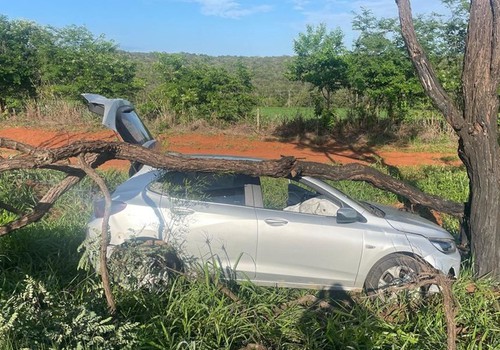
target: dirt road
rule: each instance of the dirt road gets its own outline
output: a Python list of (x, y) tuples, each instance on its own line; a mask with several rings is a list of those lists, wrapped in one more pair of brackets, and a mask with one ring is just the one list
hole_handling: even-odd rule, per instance
[[(248, 156), (269, 159), (278, 158), (282, 155), (291, 156), (309, 161), (328, 163), (338, 163), (342, 164), (354, 162), (370, 163), (379, 162), (394, 166), (408, 166), (450, 164), (456, 165), (460, 164), (454, 153), (434, 153), (379, 150), (366, 147), (356, 147), (346, 144), (342, 144), (332, 140), (320, 146), (314, 144), (306, 140), (296, 140), (289, 142), (284, 142), (274, 139), (266, 139), (255, 136), (231, 135), (222, 133), (209, 135), (205, 134), (190, 133), (175, 135), (160, 135), (159, 140), (164, 150), (189, 154), (218, 154)], [(60, 147), (79, 140), (95, 140), (118, 141), (117, 137), (110, 131), (89, 132), (85, 131), (54, 131), (16, 127), (0, 129), (0, 137), (8, 138), (38, 147)], [(129, 162), (116, 160), (105, 163), (105, 167), (127, 168)]]

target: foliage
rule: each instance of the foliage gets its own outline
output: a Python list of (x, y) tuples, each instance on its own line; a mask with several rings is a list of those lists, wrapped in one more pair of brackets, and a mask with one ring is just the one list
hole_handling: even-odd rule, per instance
[[(330, 111), (333, 92), (347, 85), (347, 65), (345, 57), (345, 49), (343, 45), (343, 32), (339, 29), (328, 32), (325, 23), (316, 27), (308, 25), (306, 29), (306, 33), (300, 33), (298, 38), (294, 42), (294, 50), (296, 54), (291, 63), (288, 69), (288, 77), (292, 80), (296, 80), (312, 84), (323, 95), (326, 104), (325, 108), (326, 112)], [(322, 115), (322, 108), (319, 109), (317, 115)]]
[(37, 72), (39, 61), (37, 55), (37, 45), (47, 39), (47, 34), (41, 27), (34, 23), (25, 21), (9, 21), (7, 17), (0, 15), (0, 113), (7, 108), (15, 108), (20, 107), (22, 100), (32, 98), (36, 96), (36, 87), (40, 82), (40, 78)]
[(158, 68), (161, 73), (163, 84), (161, 85), (162, 97), (167, 100), (171, 109), (180, 117), (191, 115), (209, 120), (218, 120), (229, 122), (243, 118), (252, 110), (256, 103), (255, 99), (252, 94), (253, 88), (248, 70), (243, 65), (239, 65), (236, 72), (232, 73), (221, 67), (214, 67), (201, 62), (189, 63), (178, 55), (161, 54), (159, 58)]
[(62, 349), (79, 349), (88, 348), (111, 349), (120, 348), (133, 349), (137, 344), (137, 338), (134, 330), (139, 324), (127, 322), (117, 326), (113, 323), (113, 319), (108, 316), (102, 316), (76, 301), (69, 298), (60, 298), (64, 295), (54, 295), (40, 282), (26, 276), (24, 283), (24, 289), (6, 300), (0, 299), (0, 338), (13, 344), (17, 347), (26, 346), (33, 348), (52, 346)]
[[(457, 100), (461, 87), (461, 70), (462, 70), (469, 15), (469, 2), (462, 0), (443, 0), (443, 2), (449, 10), (451, 14), (450, 18), (443, 19), (443, 17), (432, 13), (426, 21), (419, 17), (415, 25), (416, 29), (419, 34), (419, 38), (431, 59), (443, 88)], [(436, 23), (432, 27), (425, 31), (425, 22)], [(420, 28), (424, 26), (424, 31)]]
[(45, 94), (75, 98), (83, 92), (89, 92), (102, 94), (106, 96), (129, 97), (139, 88), (135, 84), (135, 64), (119, 53), (113, 42), (105, 40), (103, 36), (96, 37), (84, 27), (69, 26), (61, 29), (51, 28), (50, 32), (52, 45), (41, 53), (43, 63), (40, 68), (42, 73), (42, 90)]
[(113, 96), (130, 97), (135, 93), (139, 86), (135, 78), (135, 64), (119, 52), (113, 42), (105, 40), (103, 36), (96, 37), (84, 27), (71, 26), (63, 28), (44, 27), (31, 22), (16, 20), (9, 21), (6, 16), (0, 16), (0, 89), (2, 93), (0, 97), (0, 113), (6, 109), (19, 108), (26, 104), (28, 100), (49, 96), (61, 96), (75, 99), (83, 92), (94, 92)]
[(394, 19), (378, 19), (374, 17), (371, 11), (362, 8), (360, 13), (356, 14), (353, 21), (353, 29), (359, 30), (360, 34), (354, 45), (354, 49), (349, 56), (349, 78), (351, 87), (358, 96), (357, 102), (360, 104), (354, 107), (363, 111), (366, 117), (373, 118), (380, 107), (387, 108), (390, 119), (395, 119), (395, 114), (401, 114), (418, 97), (422, 98), (423, 92), (417, 79), (414, 74), (412, 65), (407, 58), (406, 51), (392, 39), (397, 27)]
[[(83, 92), (96, 92), (111, 97), (123, 97), (133, 101), (143, 116), (167, 119), (163, 124), (170, 125), (180, 121), (187, 122), (200, 118), (233, 122), (248, 116), (257, 103), (261, 106), (312, 106), (319, 117), (317, 127), (330, 131), (333, 122), (339, 119), (338, 108), (329, 110), (329, 106), (341, 107), (349, 111), (350, 118), (374, 123), (388, 115), (396, 121), (411, 120), (413, 111), (432, 108), (423, 94), (407, 58), (395, 19), (377, 18), (368, 10), (361, 9), (352, 24), (360, 33), (352, 50), (347, 50), (343, 45), (343, 34), (338, 30), (328, 31), (325, 25), (307, 27), (294, 42), (296, 55), (292, 57), (237, 57), (229, 56), (211, 57), (206, 55), (141, 53), (120, 52), (114, 43), (101, 36), (94, 36), (84, 27), (71, 26), (63, 28), (44, 27), (32, 22), (12, 21), (2, 15), (0, 22), (0, 39), (3, 48), (0, 52), (0, 107), (17, 113), (33, 99), (40, 101), (37, 108), (44, 109), (55, 95), (73, 99)], [(451, 17), (434, 14), (416, 17), (415, 22), (417, 33), (437, 69), (437, 73), (447, 91), (460, 91), (460, 70), (462, 65), (463, 41), (466, 30), (468, 5), (461, 0), (445, 0), (445, 4), (451, 9)], [(177, 83), (171, 80), (173, 71), (169, 71), (168, 65), (176, 66), (175, 59), (182, 63), (176, 74)], [(321, 98), (320, 90), (327, 99)]]

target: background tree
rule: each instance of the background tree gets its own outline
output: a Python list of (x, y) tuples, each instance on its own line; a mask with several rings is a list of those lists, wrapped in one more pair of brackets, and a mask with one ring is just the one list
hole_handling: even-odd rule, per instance
[(326, 111), (330, 112), (331, 108), (332, 96), (334, 92), (346, 86), (347, 82), (347, 64), (345, 55), (346, 51), (343, 44), (343, 32), (339, 29), (328, 32), (325, 23), (316, 27), (308, 25), (306, 29), (306, 33), (300, 33), (298, 38), (294, 42), (294, 50), (296, 54), (288, 68), (288, 77), (293, 80), (309, 83), (316, 88), (321, 93), (324, 98)]
[(256, 100), (253, 94), (253, 87), (248, 70), (241, 63), (233, 73), (221, 67), (214, 66), (198, 61), (188, 62), (181, 55), (163, 54), (159, 58), (158, 68), (161, 72), (163, 83), (159, 88), (164, 92), (160, 95), (166, 99), (171, 109), (180, 117), (193, 116), (210, 120), (219, 120), (227, 122), (235, 121), (248, 115), (256, 104)]
[(138, 88), (138, 82), (135, 78), (135, 63), (119, 52), (113, 42), (105, 40), (103, 36), (96, 37), (83, 27), (70, 26), (60, 29), (40, 26), (34, 23), (25, 21), (9, 21), (7, 17), (0, 15), (0, 109), (13, 108), (21, 108), (28, 100), (35, 99), (45, 96), (58, 96), (76, 98), (84, 91), (90, 91), (111, 96), (118, 96), (131, 98)]
[[(438, 77), (442, 84), (444, 89), (449, 93), (457, 100), (461, 100), (461, 75), (466, 42), (467, 26), (469, 18), (469, 1), (461, 0), (442, 0), (451, 13), (451, 17), (446, 20), (440, 20), (439, 25), (435, 28), (433, 37), (436, 42), (434, 54), (430, 58), (436, 68)], [(417, 33), (419, 32), (417, 25)]]
[(138, 88), (135, 78), (135, 63), (128, 59), (118, 51), (116, 46), (113, 42), (105, 40), (103, 36), (96, 37), (84, 27), (70, 26), (61, 29), (49, 28), (53, 44), (40, 52), (42, 64), (41, 69), (42, 73), (41, 82), (44, 92), (58, 96), (77, 98), (82, 92), (89, 91), (109, 96), (117, 96), (131, 98)]
[(43, 28), (31, 22), (23, 21), (10, 21), (4, 16), (0, 16), (0, 113), (7, 108), (16, 108), (21, 107), (23, 100), (36, 97), (37, 87), (40, 81), (39, 70), (38, 46), (43, 42), (48, 40), (47, 34)]
[(410, 57), (415, 67), (425, 92), (429, 95), (435, 107), (442, 112), (446, 120), (454, 129), (459, 139), (458, 155), (466, 167), (470, 183), (469, 188), (470, 192), (466, 206), (463, 227), (470, 239), (475, 271), (478, 276), (489, 274), (496, 278), (500, 278), (500, 150), (498, 136), (498, 118), (499, 106), (498, 89), (500, 81), (500, 17), (500, 0), (485, 1), (481, 0), (472, 0), (470, 4), (470, 18), (468, 27), (462, 76), (462, 87), (461, 96), (463, 105), (457, 103), (443, 88), (431, 64), (417, 38), (412, 20), (409, 0), (397, 0), (402, 33)]
[(349, 57), (349, 77), (350, 85), (356, 96), (355, 103), (358, 113), (374, 122), (373, 118), (378, 116), (379, 109), (384, 108), (392, 120), (396, 120), (396, 113), (400, 118), (402, 114), (417, 97), (422, 95), (422, 90), (411, 66), (403, 47), (397, 45), (395, 38), (395, 19), (377, 19), (370, 10), (362, 8), (360, 13), (356, 14), (353, 21), (353, 29), (361, 32)]

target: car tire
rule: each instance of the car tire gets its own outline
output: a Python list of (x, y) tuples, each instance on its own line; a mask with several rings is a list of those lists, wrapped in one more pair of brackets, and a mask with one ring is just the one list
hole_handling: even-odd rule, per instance
[[(383, 258), (373, 266), (368, 274), (364, 284), (364, 289), (367, 294), (375, 299), (386, 300), (396, 297), (396, 291), (388, 289), (391, 287), (399, 287), (413, 282), (417, 282), (418, 278), (424, 267), (422, 263), (416, 259), (410, 256), (402, 254), (393, 254)], [(409, 290), (411, 296), (423, 296), (426, 292), (426, 287)]]
[(123, 288), (129, 290), (143, 289), (152, 290), (160, 290), (166, 288), (173, 279), (183, 271), (183, 264), (176, 251), (170, 246), (161, 241), (148, 241), (144, 242), (129, 242), (121, 245), (114, 250), (108, 261), (109, 269), (112, 282), (118, 284)]

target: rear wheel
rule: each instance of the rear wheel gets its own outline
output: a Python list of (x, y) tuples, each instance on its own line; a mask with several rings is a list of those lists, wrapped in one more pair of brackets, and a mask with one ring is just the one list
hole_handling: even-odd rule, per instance
[(150, 290), (157, 290), (165, 288), (178, 273), (183, 270), (183, 265), (176, 252), (172, 247), (161, 241), (148, 241), (144, 242), (129, 242), (122, 245), (114, 250), (109, 260), (109, 269), (112, 281), (118, 284), (123, 288), (132, 290), (143, 288)]
[[(370, 271), (366, 279), (364, 286), (366, 293), (382, 300), (386, 300), (396, 297), (396, 292), (393, 287), (399, 287), (407, 285), (411, 283), (418, 282), (419, 275), (422, 271), (423, 267), (422, 263), (409, 256), (401, 254), (394, 254), (386, 257), (379, 261)], [(413, 295), (421, 295), (425, 293), (425, 288), (417, 288), (408, 290)]]

